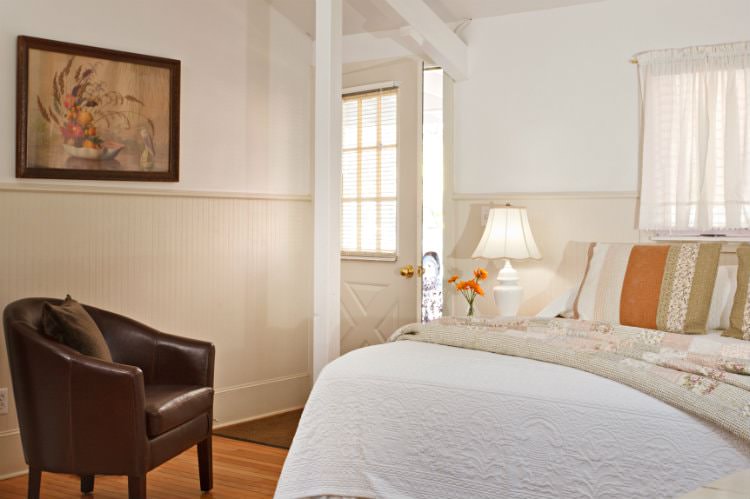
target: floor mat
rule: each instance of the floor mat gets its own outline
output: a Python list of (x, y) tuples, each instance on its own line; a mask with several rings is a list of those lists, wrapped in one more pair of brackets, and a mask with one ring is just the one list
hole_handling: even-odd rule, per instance
[(287, 449), (290, 447), (302, 413), (302, 409), (292, 411), (246, 422), (240, 423), (214, 430), (214, 435), (267, 445)]

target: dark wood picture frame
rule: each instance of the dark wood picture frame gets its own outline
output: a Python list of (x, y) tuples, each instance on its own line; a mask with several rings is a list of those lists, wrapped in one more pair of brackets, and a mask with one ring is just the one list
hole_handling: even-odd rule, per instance
[[(16, 127), (16, 177), (23, 178), (146, 181), (177, 182), (179, 178), (179, 119), (180, 97), (180, 61), (171, 59), (75, 44), (25, 36), (17, 36), (17, 104)], [(36, 105), (37, 99), (29, 95), (29, 49), (92, 58), (108, 61), (128, 63), (166, 69), (169, 73), (169, 95), (168, 128), (169, 138), (167, 155), (168, 165), (166, 170), (148, 171), (105, 169), (88, 168), (82, 169), (29, 164), (29, 105)], [(87, 158), (80, 161), (92, 161)]]

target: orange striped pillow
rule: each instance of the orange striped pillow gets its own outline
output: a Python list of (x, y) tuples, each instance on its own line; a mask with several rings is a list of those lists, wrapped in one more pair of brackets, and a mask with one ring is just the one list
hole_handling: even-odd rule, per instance
[(615, 244), (595, 243), (592, 247), (590, 259), (574, 305), (575, 318), (607, 321), (620, 324), (688, 334), (700, 334), (705, 332), (717, 270), (721, 245), (717, 243), (691, 243), (668, 245)]

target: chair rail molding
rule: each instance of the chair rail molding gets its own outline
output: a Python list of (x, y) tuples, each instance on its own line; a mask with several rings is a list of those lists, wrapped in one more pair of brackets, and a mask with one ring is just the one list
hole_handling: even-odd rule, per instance
[(464, 193), (454, 192), (451, 196), (452, 200), (457, 201), (516, 200), (545, 200), (562, 199), (566, 200), (587, 199), (636, 199), (640, 196), (637, 191), (603, 191), (575, 192), (562, 191), (558, 192), (513, 192), (505, 193), (501, 192), (491, 193)]
[(312, 194), (264, 193), (219, 191), (197, 191), (169, 189), (117, 187), (109, 186), (71, 185), (63, 183), (59, 184), (28, 182), (18, 183), (0, 182), (0, 192), (66, 193), (78, 194), (137, 196), (194, 198), (232, 199), (245, 200), (289, 201), (312, 202)]

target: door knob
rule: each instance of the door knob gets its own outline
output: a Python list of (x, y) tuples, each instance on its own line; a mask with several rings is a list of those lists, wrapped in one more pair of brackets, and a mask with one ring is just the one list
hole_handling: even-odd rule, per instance
[(420, 265), (416, 268), (411, 264), (409, 264), (400, 268), (400, 275), (403, 277), (408, 279), (414, 276), (415, 272), (420, 277), (424, 272), (424, 268)]
[(403, 266), (400, 270), (400, 275), (408, 279), (414, 276), (415, 270), (412, 264), (407, 264), (409, 265)]

